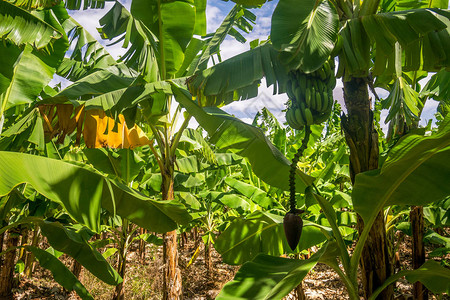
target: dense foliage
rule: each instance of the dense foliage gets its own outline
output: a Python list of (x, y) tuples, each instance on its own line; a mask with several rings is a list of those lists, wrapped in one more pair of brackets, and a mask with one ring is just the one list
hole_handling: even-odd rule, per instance
[[(64, 252), (105, 283), (116, 286), (114, 299), (123, 299), (123, 279), (126, 274), (127, 251), (134, 241), (164, 246), (164, 299), (179, 299), (182, 288), (177, 259), (177, 239), (188, 231), (199, 230), (206, 248), (206, 267), (211, 271), (210, 250), (214, 246), (226, 264), (242, 266), (233, 280), (226, 284), (217, 299), (281, 299), (298, 286), (317, 262), (327, 263), (341, 278), (351, 299), (383, 297), (388, 300), (389, 285), (404, 276), (410, 282), (420, 282), (433, 294), (450, 294), (450, 272), (445, 258), (450, 248), (444, 229), (449, 227), (450, 184), (450, 124), (448, 88), (449, 22), (448, 1), (305, 1), (301, 6), (292, 0), (280, 0), (272, 16), (271, 36), (264, 42), (252, 41), (250, 50), (222, 62), (219, 45), (228, 37), (243, 42), (257, 20), (249, 7), (262, 6), (265, 1), (238, 0), (216, 31), (209, 33), (206, 28), (206, 0), (132, 1), (130, 11), (117, 0), (99, 21), (100, 39), (122, 44), (126, 51), (118, 60), (68, 14), (68, 9), (103, 9), (105, 1), (0, 1), (0, 298), (11, 294), (14, 268), (31, 277), (33, 260), (51, 271), (59, 285), (85, 299), (93, 298), (71, 270), (58, 258)], [(391, 235), (399, 229), (419, 240), (440, 245), (412, 270), (380, 274), (375, 284), (363, 275), (365, 290), (360, 292), (357, 277), (359, 266), (365, 275), (377, 271), (367, 265), (367, 247), (371, 247), (373, 229), (382, 234), (385, 264), (389, 266), (398, 246)], [(268, 109), (260, 110), (250, 125), (220, 109), (235, 101), (253, 101), (263, 77), (276, 94), (287, 93), (286, 111), (288, 124), (281, 124)], [(283, 227), (284, 215), (301, 213), (302, 223), (298, 245), (287, 241)], [(420, 127), (424, 105), (432, 99), (439, 102), (435, 126)], [(332, 98), (337, 77), (343, 80), (345, 108)], [(67, 89), (48, 85), (56, 74), (71, 82)], [(387, 110), (387, 135), (381, 129), (381, 110)], [(388, 96), (380, 100), (374, 87), (384, 89)], [(201, 125), (197, 129), (187, 128), (192, 117)], [(47, 250), (37, 247), (42, 236), (49, 244)], [(118, 265), (112, 267), (107, 257), (117, 255)], [(31, 254), (16, 259), (18, 248)], [(411, 212), (420, 206), (419, 219)], [(373, 91), (375, 100), (369, 99), (368, 88)], [(417, 228), (413, 220), (426, 224)], [(107, 252), (98, 251), (109, 244)]]

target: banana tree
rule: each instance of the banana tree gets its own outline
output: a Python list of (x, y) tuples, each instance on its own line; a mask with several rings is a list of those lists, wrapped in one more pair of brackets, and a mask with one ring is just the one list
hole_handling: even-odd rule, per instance
[[(355, 211), (362, 217), (367, 224), (372, 225), (375, 221), (379, 212), (386, 206), (393, 205), (423, 205), (447, 198), (450, 191), (448, 187), (443, 184), (443, 174), (433, 166), (449, 156), (449, 118), (436, 134), (428, 137), (414, 134), (408, 135), (401, 139), (390, 152), (382, 168), (374, 171), (365, 172), (357, 175), (352, 195), (352, 200)], [(307, 200), (320, 206), (332, 231), (327, 236), (328, 242), (316, 253), (309, 259), (301, 261), (281, 258), (265, 254), (261, 254), (243, 265), (233, 281), (225, 285), (217, 299), (242, 298), (267, 299), (280, 299), (286, 295), (300, 283), (310, 269), (318, 262), (328, 264), (339, 276), (347, 288), (350, 299), (359, 299), (357, 276), (358, 266), (364, 246), (370, 234), (370, 226), (366, 227), (351, 254), (347, 249), (344, 242), (344, 232), (340, 230), (338, 216), (333, 208), (330, 200), (316, 193), (312, 188), (308, 187), (306, 191)], [(450, 288), (448, 281), (450, 273), (447, 269), (434, 261), (430, 260), (415, 270), (402, 271), (390, 277), (374, 292), (369, 299), (376, 299), (385, 288), (403, 276), (412, 283), (419, 281), (434, 293), (448, 293)], [(376, 196), (377, 201), (366, 201)], [(339, 268), (338, 258), (344, 269)], [(450, 167), (445, 165), (446, 170)]]
[[(1, 125), (3, 129), (5, 112), (9, 112), (6, 123), (13, 126), (19, 110), (12, 111), (20, 105), (34, 104), (40, 94), (44, 98), (55, 95), (46, 86), (55, 72), (73, 78), (85, 78), (91, 75), (92, 80), (98, 80), (100, 74), (95, 71), (102, 71), (106, 68), (111, 68), (102, 74), (109, 77), (110, 81), (102, 81), (103, 88), (109, 87), (104, 83), (109, 82), (114, 88), (127, 86), (135, 79), (137, 72), (130, 71), (124, 64), (118, 64), (72, 19), (68, 15), (63, 3), (45, 2), (29, 2), (11, 3), (2, 1), (1, 19), (2, 29), (2, 58), (4, 62), (2, 72), (1, 107)], [(61, 202), (75, 220), (87, 225), (94, 230), (98, 230), (98, 216), (102, 194), (106, 197), (104, 203), (113, 214), (117, 213), (153, 231), (165, 230), (162, 226), (148, 223), (145, 215), (154, 213), (159, 214), (166, 205), (156, 206), (144, 196), (125, 186), (102, 181), (101, 176), (92, 174), (87, 170), (72, 170), (70, 165), (65, 169), (68, 173), (60, 175), (70, 181), (77, 179), (98, 177), (90, 182), (97, 186), (91, 193), (95, 198), (90, 205), (79, 203), (76, 194), (83, 196), (81, 190), (74, 185), (71, 195), (64, 194), (64, 185), (58, 186), (45, 184), (48, 180), (47, 176), (56, 176), (54, 172), (39, 172), (42, 176), (38, 178), (25, 174), (3, 183), (3, 195), (9, 194), (13, 183), (27, 182), (54, 201)], [(21, 124), (16, 128), (16, 132), (9, 132), (2, 140), (5, 147), (13, 146), (11, 140), (19, 145), (20, 139), (17, 130), (26, 135), (27, 142), (35, 143), (42, 152), (43, 133), (42, 120), (36, 115), (37, 109), (33, 107), (27, 118), (20, 120)], [(64, 168), (63, 162), (45, 161), (40, 158), (24, 156), (14, 157), (6, 155), (2, 161), (3, 171), (12, 174), (7, 169), (18, 163), (25, 169), (33, 165), (55, 170)], [(127, 198), (136, 204), (140, 202), (143, 215), (131, 217), (132, 212), (123, 210), (124, 206), (108, 200), (107, 192), (102, 192), (103, 187), (110, 191), (110, 195), (116, 194), (113, 198), (118, 201)], [(71, 42), (78, 43), (70, 59), (63, 59), (69, 44), (69, 36)], [(175, 209), (172, 212), (183, 218), (182, 206), (173, 205), (173, 200), (165, 203)], [(173, 220), (164, 220), (167, 230), (175, 229)], [(193, 15), (191, 4), (185, 4), (187, 10)], [(30, 12), (38, 4), (40, 11)], [(87, 53), (80, 49), (87, 44)], [(140, 210), (137, 205), (132, 210)], [(41, 138), (36, 141), (32, 136)], [(199, 24), (201, 32), (201, 15)], [(58, 181), (51, 182), (57, 185)]]
[[(261, 77), (265, 76), (268, 85), (274, 85), (274, 92), (284, 92), (276, 87), (283, 86), (284, 77), (276, 66), (285, 65), (289, 71), (299, 69), (306, 73), (314, 72), (331, 56), (338, 56), (339, 66), (337, 75), (344, 80), (344, 96), (347, 112), (342, 118), (342, 124), (350, 151), (350, 172), (353, 183), (357, 173), (378, 168), (378, 136), (373, 124), (373, 114), (370, 107), (371, 103), (368, 92), (369, 85), (373, 88), (372, 78), (390, 80), (395, 72), (395, 62), (394, 55), (397, 43), (402, 47), (404, 56), (403, 65), (406, 70), (438, 71), (444, 67), (448, 67), (448, 35), (448, 12), (441, 9), (446, 9), (448, 3), (422, 2), (413, 7), (405, 3), (394, 3), (390, 1), (365, 1), (361, 2), (347, 1), (309, 1), (301, 6), (296, 5), (295, 1), (282, 0), (278, 4), (272, 17), (271, 44), (265, 44), (228, 60), (196, 75), (190, 83), (190, 89), (194, 94), (212, 98), (222, 98), (244, 90), (248, 90), (258, 84)], [(361, 263), (363, 274), (366, 298), (390, 275), (391, 267), (386, 253), (380, 245), (385, 245), (383, 214), (380, 213), (374, 226), (370, 241), (366, 245)], [(414, 103), (407, 103), (400, 104), (415, 113)], [(386, 299), (392, 298), (392, 290), (386, 290), (382, 296)], [(363, 230), (363, 220), (359, 217), (358, 226), (361, 235)], [(254, 96), (247, 93), (241, 97), (245, 99)], [(423, 20), (427, 20), (427, 26), (421, 26)], [(228, 83), (219, 86), (218, 81)], [(251, 63), (251, 67), (240, 67)]]
[[(84, 104), (85, 109), (101, 108), (114, 118), (118, 118), (119, 113), (123, 113), (127, 124), (141, 123), (152, 133), (159, 147), (151, 147), (162, 177), (162, 200), (173, 200), (174, 168), (176, 157), (176, 150), (183, 131), (188, 126), (190, 115), (186, 116), (180, 128), (176, 128), (178, 121), (182, 116), (180, 108), (172, 109), (173, 103), (170, 86), (165, 80), (185, 81), (183, 77), (206, 67), (211, 55), (218, 53), (220, 44), (228, 34), (242, 40), (242, 36), (236, 28), (246, 32), (252, 29), (253, 14), (239, 6), (235, 6), (216, 32), (200, 40), (193, 35), (206, 35), (206, 22), (205, 15), (206, 1), (191, 1), (149, 2), (136, 0), (132, 2), (130, 13), (117, 1), (113, 7), (100, 21), (101, 38), (123, 42), (123, 47), (128, 49), (119, 62), (112, 61), (95, 40), (90, 36), (71, 18), (64, 23), (66, 32), (75, 48), (70, 58), (65, 59), (57, 70), (59, 74), (76, 81), (72, 86), (44, 100), (40, 103), (64, 103), (68, 101), (78, 104)], [(181, 275), (177, 266), (176, 231), (165, 234), (164, 256), (166, 263), (164, 297), (174, 299), (181, 295)]]

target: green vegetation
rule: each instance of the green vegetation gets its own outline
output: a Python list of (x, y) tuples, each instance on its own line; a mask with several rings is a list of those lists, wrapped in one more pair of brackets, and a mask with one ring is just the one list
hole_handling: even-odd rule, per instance
[[(206, 0), (132, 1), (130, 11), (117, 1), (99, 21), (100, 38), (124, 45), (125, 54), (118, 60), (68, 14), (67, 9), (103, 9), (104, 1), (84, 1), (0, 0), (0, 298), (11, 296), (15, 271), (32, 278), (34, 260), (52, 273), (55, 280), (68, 291), (74, 291), (83, 299), (94, 299), (78, 278), (81, 266), (105, 283), (115, 287), (114, 299), (124, 299), (123, 282), (127, 275), (127, 254), (132, 243), (139, 242), (142, 255), (146, 243), (162, 248), (164, 281), (159, 295), (164, 299), (180, 299), (183, 288), (178, 260), (178, 242), (189, 232), (200, 232), (205, 248), (205, 263), (209, 275), (213, 268), (210, 248), (214, 247), (228, 265), (242, 265), (234, 279), (225, 285), (217, 299), (281, 299), (297, 287), (316, 263), (325, 263), (339, 275), (351, 299), (393, 299), (393, 283), (403, 276), (414, 285), (414, 298), (425, 300), (427, 293), (450, 295), (449, 242), (444, 230), (449, 227), (450, 122), (448, 88), (450, 14), (447, 1), (438, 1), (342, 0), (308, 1), (279, 0), (272, 17), (271, 34), (267, 41), (251, 41), (251, 49), (222, 62), (219, 46), (228, 37), (243, 42), (257, 20), (249, 8), (264, 6), (265, 0), (238, 0), (215, 32), (206, 32)], [(262, 78), (278, 94), (287, 93), (286, 128), (264, 107), (249, 125), (220, 109), (236, 101), (254, 101)], [(398, 246), (392, 235), (399, 230), (413, 237), (413, 269), (394, 272), (393, 263)], [(431, 99), (439, 102), (435, 125), (420, 126), (424, 105)], [(48, 86), (55, 74), (72, 81), (66, 89)], [(337, 79), (342, 79), (344, 108), (333, 97)], [(381, 131), (381, 109), (387, 109), (388, 133)], [(71, 271), (59, 257), (65, 254), (75, 262)], [(439, 245), (425, 258), (424, 242)], [(382, 88), (388, 96), (380, 100), (374, 88)], [(192, 117), (201, 125), (196, 129), (187, 128)], [(109, 257), (116, 257), (117, 264), (111, 266)], [(363, 288), (359, 289), (358, 270)]]

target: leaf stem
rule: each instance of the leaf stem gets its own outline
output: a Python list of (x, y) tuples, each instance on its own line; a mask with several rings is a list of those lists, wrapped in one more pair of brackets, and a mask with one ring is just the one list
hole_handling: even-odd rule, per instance
[(348, 275), (345, 274), (338, 265), (337, 261), (330, 262), (328, 261), (325, 263), (330, 266), (339, 276), (343, 282), (346, 287), (349, 294), (349, 298), (353, 300), (358, 300), (360, 299), (357, 291), (357, 282), (353, 282)]
[(173, 140), (171, 147), (171, 155), (175, 155), (175, 151), (177, 148), (182, 134), (187, 127), (192, 116), (192, 115), (188, 114), (190, 115), (186, 118), (184, 120), (180, 128), (176, 134)]

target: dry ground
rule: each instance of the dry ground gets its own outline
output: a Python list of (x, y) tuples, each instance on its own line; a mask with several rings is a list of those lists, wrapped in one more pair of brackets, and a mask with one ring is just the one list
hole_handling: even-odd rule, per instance
[[(184, 247), (180, 247), (180, 266), (182, 270), (183, 278), (184, 299), (214, 299), (224, 284), (233, 278), (239, 267), (226, 265), (222, 262), (219, 254), (214, 249), (212, 255), (214, 267), (213, 272), (209, 277), (206, 270), (202, 251), (192, 266), (186, 267), (195, 249), (193, 244), (189, 244)], [(128, 257), (127, 274), (125, 280), (125, 299), (161, 299), (162, 275), (161, 247), (147, 246), (146, 250), (145, 263), (141, 264), (135, 247), (130, 250)], [(49, 271), (44, 270), (37, 266), (33, 278), (20, 278), (20, 283), (15, 290), (15, 299), (47, 299), (70, 300), (80, 299), (75, 295), (64, 291), (53, 279)], [(318, 264), (303, 281), (303, 288), (307, 299), (348, 299), (347, 293), (344, 286), (337, 275), (330, 268), (323, 264)], [(79, 279), (97, 300), (111, 299), (114, 288), (103, 283), (83, 269)], [(411, 242), (407, 236), (399, 247), (401, 269), (410, 269), (411, 251)], [(404, 279), (396, 283), (395, 292), (398, 299), (412, 299), (411, 292), (411, 285)], [(297, 298), (293, 292), (285, 298), (289, 300)], [(67, 258), (62, 259), (70, 266), (71, 261)], [(442, 299), (450, 299), (447, 295)], [(450, 260), (449, 254), (445, 259)], [(433, 248), (429, 247), (428, 252)]]

